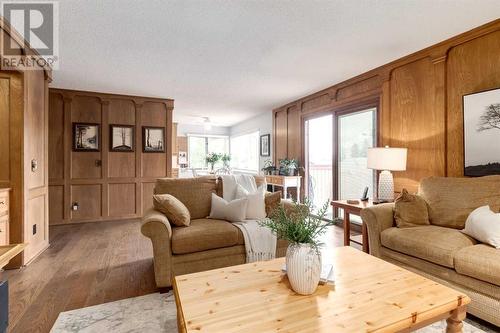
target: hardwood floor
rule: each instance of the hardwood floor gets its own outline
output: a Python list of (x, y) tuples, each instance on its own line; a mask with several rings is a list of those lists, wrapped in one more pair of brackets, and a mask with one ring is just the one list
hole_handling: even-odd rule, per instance
[(149, 240), (140, 233), (138, 220), (80, 224), (50, 227), (50, 247), (33, 263), (22, 269), (4, 272), (9, 281), (10, 297), (10, 332), (49, 332), (60, 312), (156, 292), (152, 262), (152, 248)]
[[(50, 230), (50, 247), (30, 265), (19, 270), (12, 270), (4, 272), (9, 281), (10, 297), (10, 333), (38, 332), (49, 332), (60, 312), (157, 292), (154, 280), (152, 257), (152, 249), (150, 241), (140, 233), (139, 220), (124, 221), (104, 222), (54, 226)], [(326, 245), (325, 250), (331, 247), (342, 245), (343, 231), (338, 227), (333, 227), (322, 237)]]

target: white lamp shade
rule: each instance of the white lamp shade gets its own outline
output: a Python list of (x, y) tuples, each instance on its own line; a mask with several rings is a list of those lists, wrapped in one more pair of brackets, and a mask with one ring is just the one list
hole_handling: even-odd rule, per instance
[(402, 171), (406, 170), (407, 152), (407, 148), (378, 147), (376, 148), (369, 148), (367, 155), (367, 167), (371, 169), (379, 170), (398, 171)]

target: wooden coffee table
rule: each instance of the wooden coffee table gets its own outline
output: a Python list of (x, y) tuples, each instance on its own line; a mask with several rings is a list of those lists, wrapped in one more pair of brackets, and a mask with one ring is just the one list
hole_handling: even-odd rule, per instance
[(462, 293), (350, 247), (343, 247), (332, 250), (335, 273), (335, 286), (323, 285), (311, 296), (301, 296), (291, 291), (287, 278), (281, 271), (285, 258), (264, 262), (241, 265), (174, 277), (174, 286), (178, 315), (179, 332), (249, 332), (254, 333), (284, 331), (291, 332), (409, 332), (442, 319), (447, 319), (447, 333), (462, 332), (462, 322), (466, 314), (466, 306), (470, 301), (469, 297)]

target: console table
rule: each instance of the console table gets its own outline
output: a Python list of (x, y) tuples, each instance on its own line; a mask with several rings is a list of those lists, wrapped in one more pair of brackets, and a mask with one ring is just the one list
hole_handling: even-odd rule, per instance
[(273, 186), (278, 186), (283, 188), (283, 199), (287, 199), (287, 192), (288, 188), (296, 188), (297, 194), (297, 202), (300, 202), (301, 176), (292, 176), (272, 175), (265, 175), (266, 183)]
[(334, 209), (337, 208), (343, 209), (344, 213), (343, 225), (344, 233), (344, 246), (349, 246), (351, 241), (362, 245), (363, 252), (369, 253), (369, 249), (367, 228), (365, 223), (362, 223), (362, 241), (361, 243), (355, 240), (351, 239), (350, 232), (350, 214), (360, 216), (361, 210), (369, 207), (373, 206), (373, 202), (371, 200), (367, 201), (359, 201), (359, 203), (355, 204), (348, 203), (347, 200), (336, 200), (331, 202), (331, 204)]

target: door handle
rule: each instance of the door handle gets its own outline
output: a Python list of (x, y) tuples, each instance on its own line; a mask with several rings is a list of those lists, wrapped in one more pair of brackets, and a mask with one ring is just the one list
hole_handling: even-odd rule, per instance
[(102, 165), (102, 161), (98, 159), (96, 160), (95, 161), (95, 166), (97, 167), (101, 167)]

